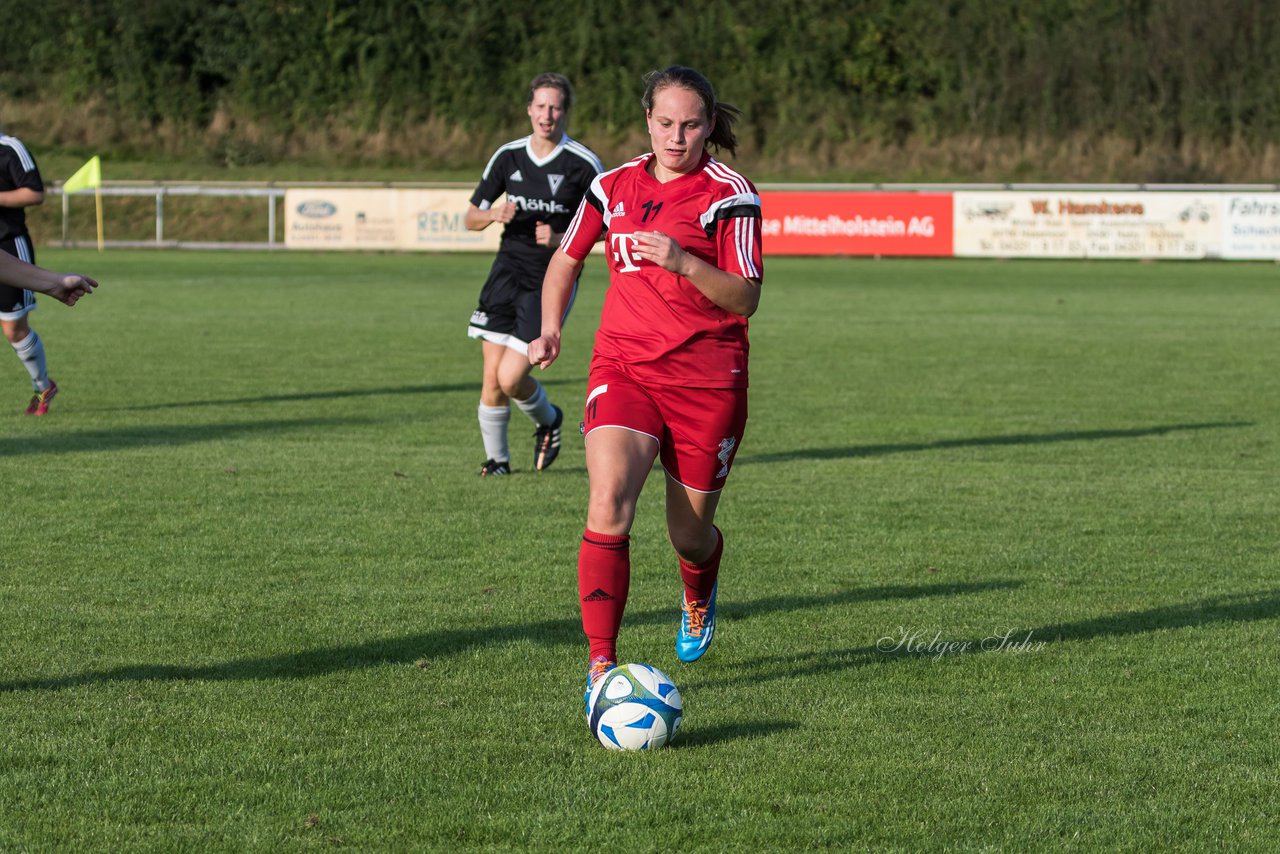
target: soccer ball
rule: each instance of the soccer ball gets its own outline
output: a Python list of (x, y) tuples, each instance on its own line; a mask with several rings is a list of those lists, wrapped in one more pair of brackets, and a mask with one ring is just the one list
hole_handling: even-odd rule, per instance
[(664, 673), (648, 665), (631, 663), (614, 667), (595, 683), (588, 700), (590, 730), (607, 749), (635, 751), (660, 747), (673, 740), (682, 722), (682, 701), (678, 688)]

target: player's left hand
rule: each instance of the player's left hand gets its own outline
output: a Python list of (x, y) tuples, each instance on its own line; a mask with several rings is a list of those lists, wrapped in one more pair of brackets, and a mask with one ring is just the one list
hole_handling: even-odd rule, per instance
[(682, 274), (688, 255), (676, 241), (663, 233), (655, 231), (634, 232), (635, 245), (631, 253), (644, 260), (649, 261), (670, 272)]
[(555, 247), (553, 230), (549, 224), (542, 222), (537, 222), (535, 228), (535, 242), (539, 245), (553, 248)]

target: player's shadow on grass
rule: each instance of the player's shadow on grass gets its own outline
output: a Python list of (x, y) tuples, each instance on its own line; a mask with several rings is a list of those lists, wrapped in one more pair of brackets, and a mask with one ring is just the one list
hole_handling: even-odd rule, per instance
[(1139, 428), (1085, 430), (1032, 434), (1017, 434), (971, 437), (923, 442), (801, 449), (737, 457), (735, 464), (775, 463), (809, 459), (818, 460), (871, 457), (900, 453), (968, 448), (1046, 444), (1063, 442), (1126, 439), (1165, 435), (1177, 432), (1218, 429), (1231, 429), (1252, 426), (1252, 422), (1234, 421), (1162, 425)]
[[(424, 395), (454, 392), (479, 391), (479, 380), (463, 382), (417, 385), (300, 392), (249, 397), (202, 400), (174, 401), (99, 408), (94, 411), (146, 411), (183, 408), (229, 406), (335, 400), (355, 398), (409, 395)], [(549, 386), (586, 383), (586, 378), (568, 378), (546, 379), (539, 377), (539, 383)]]
[(796, 721), (758, 720), (756, 721), (744, 721), (716, 726), (680, 730), (678, 737), (670, 746), (675, 749), (682, 749), (734, 741), (756, 739), (799, 728), (802, 724)]
[(740, 687), (774, 679), (827, 676), (867, 666), (886, 665), (912, 660), (952, 658), (979, 655), (1031, 655), (1063, 643), (1085, 641), (1108, 637), (1120, 637), (1228, 623), (1241, 623), (1280, 618), (1280, 589), (1208, 598), (1193, 602), (1125, 612), (1034, 627), (1002, 627), (987, 637), (953, 637), (935, 628), (895, 626), (867, 646), (812, 650), (803, 653), (757, 658), (739, 665), (731, 676), (721, 679), (689, 680), (685, 688)]
[[(573, 618), (445, 630), (344, 646), (325, 647), (296, 653), (235, 660), (207, 665), (148, 664), (125, 666), (56, 678), (12, 680), (0, 683), (0, 693), (30, 690), (54, 690), (114, 681), (190, 681), (302, 679), (379, 666), (415, 664), (428, 671), (437, 662), (474, 649), (514, 643), (531, 643), (550, 646), (579, 646), (583, 643), (579, 618)], [(1017, 588), (1021, 581), (992, 581), (986, 582), (915, 585), (892, 585), (844, 590), (825, 595), (771, 597), (720, 606), (727, 619), (744, 620), (768, 614), (844, 606), (868, 602), (965, 595)], [(675, 608), (628, 612), (624, 623), (628, 626), (677, 623)]]
[(201, 424), (150, 425), (0, 438), (0, 456), (49, 455), (191, 444), (261, 434), (286, 435), (293, 431), (320, 427), (363, 426), (378, 423), (378, 419), (363, 417), (325, 417)]

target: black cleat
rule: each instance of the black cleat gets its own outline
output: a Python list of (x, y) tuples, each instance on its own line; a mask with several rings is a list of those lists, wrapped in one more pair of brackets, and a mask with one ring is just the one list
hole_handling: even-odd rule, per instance
[(559, 455), (561, 444), (561, 431), (563, 420), (563, 411), (557, 406), (552, 406), (556, 413), (554, 422), (547, 426), (539, 426), (535, 432), (535, 453), (534, 464), (535, 470), (540, 471), (544, 470), (552, 464)]
[(489, 459), (482, 466), (479, 472), (480, 477), (493, 476), (505, 476), (511, 473), (509, 462), (505, 461), (501, 462)]

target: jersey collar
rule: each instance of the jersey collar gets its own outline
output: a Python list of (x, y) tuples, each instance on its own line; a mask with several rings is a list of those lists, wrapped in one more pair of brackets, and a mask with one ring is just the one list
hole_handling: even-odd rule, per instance
[(709, 152), (704, 150), (698, 163), (694, 169), (675, 178), (665, 183), (659, 182), (657, 178), (649, 171), (648, 166), (656, 157), (656, 153), (650, 152), (646, 155), (642, 164), (642, 168), (647, 180), (660, 186), (669, 187), (699, 175), (706, 167), (712, 158)]
[(556, 158), (562, 151), (570, 140), (567, 134), (563, 134), (559, 142), (546, 157), (540, 158), (536, 155), (532, 147), (532, 134), (525, 138), (525, 151), (530, 160), (536, 165), (540, 167), (544, 166)]

